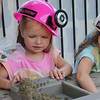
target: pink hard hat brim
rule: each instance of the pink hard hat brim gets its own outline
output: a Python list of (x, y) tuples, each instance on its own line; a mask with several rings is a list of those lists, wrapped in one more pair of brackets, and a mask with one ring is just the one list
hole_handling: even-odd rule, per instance
[(57, 28), (56, 31), (54, 31), (47, 25), (41, 21), (30, 16), (25, 14), (21, 14), (21, 13), (16, 12), (15, 11), (14, 16), (18, 21), (19, 24), (22, 19), (22, 16), (25, 16), (29, 18), (34, 19), (36, 21), (37, 21), (45, 26), (52, 34), (53, 35), (59, 37), (59, 33)]

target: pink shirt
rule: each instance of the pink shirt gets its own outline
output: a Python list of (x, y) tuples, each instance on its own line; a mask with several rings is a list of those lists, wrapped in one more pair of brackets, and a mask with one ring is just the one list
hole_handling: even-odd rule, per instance
[(9, 75), (9, 78), (12, 79), (16, 73), (17, 72), (22, 69), (25, 68), (32, 69), (37, 71), (44, 76), (48, 76), (49, 71), (54, 68), (55, 64), (54, 63), (54, 57), (55, 57), (59, 54), (58, 50), (54, 50), (53, 52), (55, 53), (50, 52), (48, 53), (44, 53), (44, 56), (42, 60), (36, 61), (33, 60), (25, 56), (24, 52), (17, 50), (15, 52), (10, 55), (7, 59), (7, 61), (3, 62), (2, 63), (7, 71)]

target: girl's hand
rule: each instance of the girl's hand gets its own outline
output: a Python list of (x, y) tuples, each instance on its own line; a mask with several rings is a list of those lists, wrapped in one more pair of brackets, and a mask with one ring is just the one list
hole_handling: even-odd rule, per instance
[(28, 78), (27, 70), (21, 70), (17, 72), (14, 77), (12, 81), (12, 84), (19, 82), (22, 80), (25, 80), (23, 79)]
[(59, 80), (62, 79), (64, 79), (65, 75), (64, 71), (55, 67), (55, 69), (54, 69), (49, 72), (49, 76), (52, 78), (55, 78)]
[(16, 73), (12, 81), (12, 83), (21, 82), (19, 81), (23, 80), (27, 78), (30, 78), (32, 80), (38, 79), (42, 77), (43, 77), (40, 73), (34, 70), (30, 69), (29, 69), (25, 68), (27, 69), (22, 69)]

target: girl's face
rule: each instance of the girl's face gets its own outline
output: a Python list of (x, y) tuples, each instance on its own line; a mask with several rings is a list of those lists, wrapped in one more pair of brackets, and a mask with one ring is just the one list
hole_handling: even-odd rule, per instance
[(40, 53), (44, 51), (43, 50), (47, 49), (48, 45), (49, 46), (51, 38), (51, 34), (50, 33), (45, 26), (44, 26), (38, 22), (30, 19), (29, 18), (25, 26), (24, 27), (24, 28), (21, 32), (21, 34), (24, 40), (25, 46), (28, 52), (36, 53)]

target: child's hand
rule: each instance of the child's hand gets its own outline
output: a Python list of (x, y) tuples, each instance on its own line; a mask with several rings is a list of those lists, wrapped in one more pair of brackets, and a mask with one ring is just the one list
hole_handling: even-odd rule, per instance
[(53, 70), (49, 72), (49, 76), (52, 78), (55, 78), (59, 80), (60, 79), (64, 79), (65, 75), (63, 71), (55, 67), (55, 69), (53, 69)]
[(14, 83), (18, 82), (27, 78), (32, 79), (30, 80), (40, 79), (38, 78), (43, 77), (40, 73), (34, 70), (27, 69), (23, 69), (19, 71), (15, 74), (13, 81), (12, 79), (13, 84)]
[(18, 72), (17, 72), (14, 77), (12, 81), (12, 83), (14, 83), (21, 82), (19, 81), (26, 79), (24, 78), (28, 78), (27, 71), (28, 70), (22, 70)]

